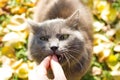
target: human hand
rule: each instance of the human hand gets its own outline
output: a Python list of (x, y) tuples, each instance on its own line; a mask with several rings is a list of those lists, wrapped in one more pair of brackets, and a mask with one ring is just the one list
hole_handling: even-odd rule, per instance
[(29, 80), (50, 80), (47, 76), (47, 71), (50, 66), (52, 70), (54, 75), (54, 79), (52, 80), (67, 80), (64, 73), (62, 68), (58, 61), (57, 57), (54, 55), (53, 56), (49, 56), (44, 59), (40, 64), (40, 65), (30, 72), (29, 77), (28, 75)]

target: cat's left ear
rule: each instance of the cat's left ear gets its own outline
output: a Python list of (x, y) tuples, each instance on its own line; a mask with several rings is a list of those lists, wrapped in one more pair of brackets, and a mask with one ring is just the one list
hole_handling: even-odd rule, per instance
[(35, 33), (39, 30), (39, 23), (35, 22), (31, 20), (26, 20), (26, 21), (29, 26), (30, 32)]
[(78, 29), (78, 27), (80, 23), (80, 11), (78, 10), (76, 10), (71, 16), (66, 19), (66, 24), (73, 29)]

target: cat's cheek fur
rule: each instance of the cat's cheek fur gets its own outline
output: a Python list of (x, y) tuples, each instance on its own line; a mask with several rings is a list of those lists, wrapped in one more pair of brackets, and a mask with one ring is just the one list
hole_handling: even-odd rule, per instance
[(84, 41), (84, 39), (83, 34), (79, 31), (74, 31), (73, 34), (80, 40)]
[(61, 41), (59, 44), (59, 49), (58, 50), (60, 51), (66, 49), (65, 46), (67, 46), (68, 42), (66, 41)]

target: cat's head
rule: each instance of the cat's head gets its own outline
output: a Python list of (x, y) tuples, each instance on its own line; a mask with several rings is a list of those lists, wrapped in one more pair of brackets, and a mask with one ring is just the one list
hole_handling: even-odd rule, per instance
[(42, 59), (49, 55), (53, 55), (54, 53), (58, 57), (60, 62), (62, 63), (75, 58), (80, 57), (81, 53), (82, 55), (84, 51), (84, 37), (81, 31), (80, 30), (80, 24), (79, 11), (76, 11), (73, 15), (66, 19), (55, 19), (46, 21), (39, 23), (38, 23), (31, 21), (28, 22), (30, 26), (30, 28), (31, 34), (29, 39), (28, 48), (29, 52), (33, 59), (35, 59), (38, 63), (41, 62)]

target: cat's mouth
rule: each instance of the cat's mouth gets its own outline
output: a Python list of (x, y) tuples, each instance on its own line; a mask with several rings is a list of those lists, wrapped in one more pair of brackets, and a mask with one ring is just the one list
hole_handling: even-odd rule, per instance
[(60, 63), (61, 61), (62, 63), (62, 61), (64, 57), (61, 53), (61, 55), (59, 54), (53, 54), (51, 55), (55, 55)]
[(62, 59), (61, 55), (56, 55), (58, 59), (58, 61), (61, 61)]
[(63, 54), (58, 54), (54, 52), (52, 55), (55, 55), (60, 63), (62, 63), (64, 59), (65, 58)]
[(62, 63), (63, 63), (63, 62), (65, 58), (63, 54), (58, 54), (60, 55), (56, 54), (55, 54), (57, 57), (59, 62)]

